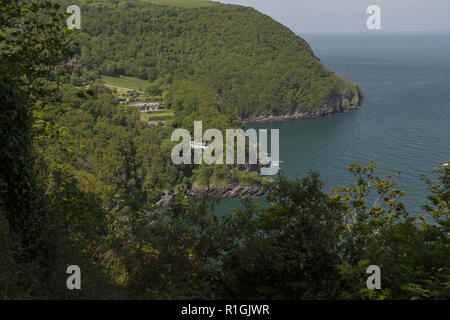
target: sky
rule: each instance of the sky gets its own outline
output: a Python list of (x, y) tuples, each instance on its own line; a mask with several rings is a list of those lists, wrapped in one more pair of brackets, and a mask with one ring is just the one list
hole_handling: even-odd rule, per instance
[[(450, 0), (220, 0), (221, 3), (230, 3), (253, 7), (282, 23), (297, 33), (337, 33), (360, 32), (450, 32)], [(366, 24), (369, 15), (365, 12), (370, 5), (378, 5), (381, 10), (381, 30), (368, 30)]]

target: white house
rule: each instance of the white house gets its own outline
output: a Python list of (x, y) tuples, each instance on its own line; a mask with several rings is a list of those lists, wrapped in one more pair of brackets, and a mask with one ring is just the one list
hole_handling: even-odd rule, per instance
[(145, 102), (138, 101), (134, 102), (128, 103), (128, 106), (136, 107), (141, 112), (143, 112), (156, 111), (160, 109), (160, 103), (158, 102)]

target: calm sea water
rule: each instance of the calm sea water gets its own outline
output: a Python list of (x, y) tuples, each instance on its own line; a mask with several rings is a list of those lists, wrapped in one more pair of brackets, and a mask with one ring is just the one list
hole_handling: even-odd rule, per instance
[[(426, 203), (427, 187), (421, 179), (421, 174), (430, 174), (433, 169), (450, 159), (450, 34), (420, 35), (384, 35), (370, 33), (362, 35), (302, 35), (311, 45), (315, 53), (328, 68), (356, 83), (362, 88), (365, 98), (363, 105), (360, 109), (347, 113), (315, 119), (273, 123), (250, 126), (255, 128), (280, 129), (280, 147), (281, 169), (289, 178), (302, 177), (311, 170), (320, 172), (327, 188), (349, 185), (355, 180), (345, 169), (351, 163), (367, 164), (371, 160), (376, 161), (379, 174), (394, 173), (397, 169), (402, 171), (398, 187), (409, 192), (404, 201), (411, 213), (420, 213), (420, 206)], [(237, 200), (226, 200), (220, 206), (220, 211), (230, 204), (236, 204)]]

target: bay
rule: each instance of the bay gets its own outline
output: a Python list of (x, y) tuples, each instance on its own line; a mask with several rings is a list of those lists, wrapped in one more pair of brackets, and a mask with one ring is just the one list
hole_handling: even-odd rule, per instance
[[(373, 159), (377, 164), (377, 173), (383, 175), (400, 170), (402, 174), (398, 181), (398, 188), (408, 191), (404, 201), (411, 214), (421, 213), (421, 206), (427, 203), (427, 186), (421, 179), (421, 175), (430, 174), (433, 169), (450, 160), (450, 34), (386, 34), (368, 33), (364, 34), (329, 35), (303, 35), (325, 66), (362, 87), (365, 98), (362, 107), (351, 112), (321, 118), (248, 125), (253, 128), (280, 129), (280, 145), (281, 171), (290, 178), (303, 177), (310, 171), (318, 171), (328, 188), (350, 185), (355, 179), (345, 169), (350, 163), (366, 164)], [(234, 198), (221, 201), (217, 211), (225, 212), (229, 206), (239, 203)]]

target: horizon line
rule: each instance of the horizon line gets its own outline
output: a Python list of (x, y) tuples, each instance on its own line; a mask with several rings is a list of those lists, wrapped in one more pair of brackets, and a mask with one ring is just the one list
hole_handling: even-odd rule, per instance
[(308, 34), (339, 35), (339, 34), (344, 35), (357, 35), (355, 34), (362, 35), (377, 35), (386, 34), (384, 35), (391, 34), (418, 34), (416, 35), (423, 34), (450, 34), (450, 30), (385, 30), (381, 29), (383, 30), (378, 30), (374, 31), (370, 30), (345, 31), (305, 31), (307, 32), (293, 31), (297, 34), (304, 34), (308, 35)]

